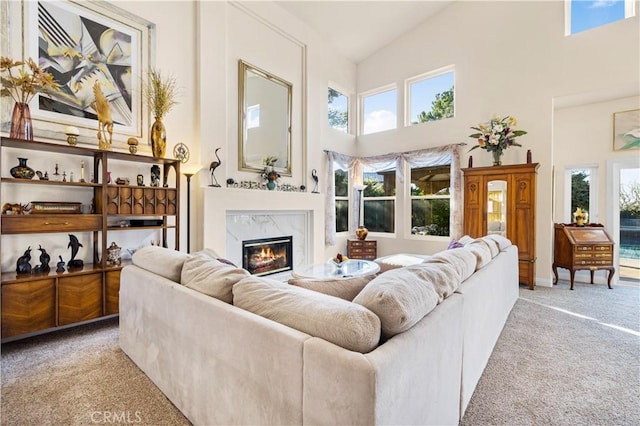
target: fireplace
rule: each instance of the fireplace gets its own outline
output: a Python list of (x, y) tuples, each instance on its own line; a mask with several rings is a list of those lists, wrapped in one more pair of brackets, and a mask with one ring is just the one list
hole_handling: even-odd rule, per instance
[(250, 272), (252, 275), (261, 276), (292, 270), (292, 236), (257, 239), (251, 240), (246, 240), (242, 242), (243, 264), (243, 268)]

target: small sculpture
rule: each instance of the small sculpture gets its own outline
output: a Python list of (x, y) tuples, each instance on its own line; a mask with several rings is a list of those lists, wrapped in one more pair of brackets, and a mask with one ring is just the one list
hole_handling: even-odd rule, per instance
[(151, 186), (154, 187), (159, 187), (160, 185), (160, 167), (157, 165), (153, 165), (151, 168)]
[(65, 266), (65, 263), (62, 258), (62, 256), (59, 256), (60, 261), (58, 262), (57, 263), (56, 273), (61, 273), (65, 271), (64, 264)]
[(50, 260), (50, 257), (46, 250), (41, 247), (41, 245), (39, 245), (39, 249), (37, 250), (41, 251), (41, 254), (39, 258), (41, 263), (41, 264), (36, 266), (32, 272), (36, 274), (41, 273), (48, 273), (50, 270), (49, 264)]
[(316, 169), (312, 169), (311, 176), (312, 174), (312, 178), (314, 181), (314, 188), (312, 191), (312, 193), (319, 193), (318, 188), (318, 184), (319, 178), (318, 178)]
[(68, 245), (71, 249), (71, 258), (68, 263), (68, 268), (82, 268), (84, 265), (83, 260), (79, 259), (75, 259), (75, 257), (79, 251), (79, 247), (84, 247), (78, 240), (76, 236), (69, 234), (70, 240)]
[(144, 186), (144, 178), (142, 174), (138, 174), (137, 177), (137, 185), (140, 186)]
[(21, 215), (26, 214), (30, 212), (31, 208), (28, 203), (23, 205), (24, 204), (14, 203), (15, 204), (9, 203), (5, 203), (2, 208), (1, 214), (10, 214)]
[(210, 186), (215, 187), (220, 187), (220, 186), (216, 178), (214, 173), (217, 168), (222, 164), (221, 160), (217, 153), (221, 148), (220, 147), (215, 150), (214, 154), (217, 159), (217, 160), (212, 161), (210, 164), (210, 175), (211, 177)]
[(112, 144), (113, 122), (109, 103), (102, 91), (100, 87), (100, 82), (96, 81), (93, 86), (93, 89), (95, 100), (90, 106), (97, 112), (98, 120), (98, 131), (97, 135), (98, 139), (98, 148), (104, 150), (110, 150)]
[(19, 257), (17, 261), (17, 266), (16, 270), (17, 274), (31, 274), (31, 267), (30, 263), (31, 258), (30, 251), (31, 253), (30, 245), (21, 257)]

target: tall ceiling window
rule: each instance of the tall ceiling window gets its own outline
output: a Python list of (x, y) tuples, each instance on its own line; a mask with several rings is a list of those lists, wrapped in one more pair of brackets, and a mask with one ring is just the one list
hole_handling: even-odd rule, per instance
[(348, 134), (349, 120), (349, 113), (348, 109), (349, 101), (348, 96), (335, 89), (328, 87), (328, 121), (329, 127), (343, 132)]
[(453, 67), (447, 67), (432, 72), (415, 77), (406, 81), (406, 118), (405, 123), (407, 126), (454, 117), (454, 74)]
[(565, 35), (569, 35), (578, 33), (631, 17), (635, 15), (635, 6), (633, 0), (565, 0)]
[(378, 90), (361, 95), (361, 134), (369, 134), (397, 128), (397, 90), (395, 86), (389, 86)]

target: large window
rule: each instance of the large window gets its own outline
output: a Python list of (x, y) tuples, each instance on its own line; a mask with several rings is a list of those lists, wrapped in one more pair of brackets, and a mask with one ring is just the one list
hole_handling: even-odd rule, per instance
[(407, 80), (406, 85), (406, 95), (407, 99), (406, 116), (405, 125), (411, 125), (454, 117), (454, 73), (451, 67), (446, 68), (436, 71)]
[(348, 193), (348, 175), (347, 170), (340, 169), (336, 167), (334, 174), (335, 184), (335, 199), (336, 221), (336, 232), (344, 232), (348, 231), (349, 204)]
[(361, 121), (362, 125), (361, 130), (361, 134), (369, 134), (397, 128), (397, 89), (394, 87), (389, 87), (369, 94), (363, 94), (361, 97), (361, 108), (362, 114)]
[(450, 164), (442, 166), (411, 168), (411, 235), (427, 235), (450, 236)]
[(363, 206), (364, 226), (371, 232), (376, 232), (395, 233), (395, 207), (396, 185), (396, 170), (393, 168), (382, 170), (374, 170), (365, 168), (363, 178), (363, 183), (368, 186), (363, 190)]
[(633, 0), (565, 0), (565, 35), (575, 34), (634, 16), (635, 13)]
[(337, 90), (330, 87), (328, 89), (328, 123), (330, 127), (348, 134), (349, 117), (348, 108), (348, 97)]

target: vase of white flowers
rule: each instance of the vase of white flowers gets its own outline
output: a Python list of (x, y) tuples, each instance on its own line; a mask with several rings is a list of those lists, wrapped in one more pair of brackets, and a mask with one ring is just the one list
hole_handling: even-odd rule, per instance
[(468, 136), (477, 140), (478, 144), (472, 147), (469, 151), (480, 148), (492, 153), (493, 157), (493, 165), (497, 166), (501, 165), (501, 157), (506, 149), (511, 146), (522, 147), (519, 143), (515, 142), (515, 138), (528, 133), (523, 130), (516, 130), (517, 120), (511, 116), (502, 117), (495, 115), (489, 122), (480, 124), (476, 127), (470, 127), (479, 132)]
[(266, 183), (267, 189), (271, 190), (275, 190), (276, 184), (280, 177), (280, 174), (276, 171), (274, 167), (278, 159), (274, 156), (268, 156), (263, 159), (264, 168), (261, 174), (262, 178), (267, 181)]

